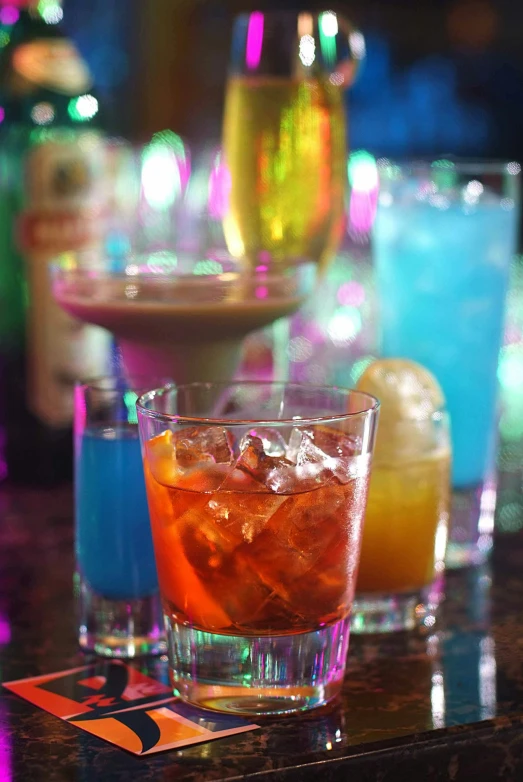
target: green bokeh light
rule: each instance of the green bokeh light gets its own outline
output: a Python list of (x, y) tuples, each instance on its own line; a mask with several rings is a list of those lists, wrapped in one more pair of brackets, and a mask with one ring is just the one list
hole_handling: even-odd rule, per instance
[(96, 98), (88, 93), (71, 99), (68, 105), (68, 113), (71, 119), (75, 122), (85, 122), (93, 118), (98, 112), (98, 102)]
[(194, 275), (215, 275), (223, 273), (223, 266), (217, 261), (210, 259), (205, 259), (198, 262), (195, 266), (193, 272)]
[(138, 421), (137, 416), (136, 403), (138, 396), (135, 392), (131, 390), (126, 390), (123, 395), (124, 403), (127, 409), (127, 417), (128, 423), (133, 424), (137, 424)]
[(375, 357), (371, 355), (367, 355), (355, 361), (353, 365), (350, 373), (350, 377), (351, 383), (356, 384), (368, 366), (372, 364), (375, 359)]

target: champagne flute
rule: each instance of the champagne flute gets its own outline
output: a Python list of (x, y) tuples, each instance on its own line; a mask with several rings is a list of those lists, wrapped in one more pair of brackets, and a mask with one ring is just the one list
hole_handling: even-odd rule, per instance
[(332, 11), (316, 13), (258, 12), (238, 16), (234, 23), (230, 73), (227, 86), (223, 134), (224, 150), (230, 173), (229, 209), (224, 219), (224, 230), (230, 253), (256, 268), (269, 265), (280, 269), (310, 261), (324, 269), (336, 250), (343, 231), (346, 188), (347, 137), (344, 91), (353, 82), (365, 49), (363, 36), (344, 19)]

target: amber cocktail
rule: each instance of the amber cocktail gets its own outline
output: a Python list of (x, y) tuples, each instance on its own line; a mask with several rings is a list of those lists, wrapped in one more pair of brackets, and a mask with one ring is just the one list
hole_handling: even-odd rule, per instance
[(157, 567), (170, 646), (170, 660), (174, 685), (184, 698), (205, 707), (247, 713), (281, 713), (321, 705), (338, 693), (343, 677), (375, 426), (378, 403), (364, 393), (294, 385), (241, 383), (232, 385), (198, 384), (157, 390), (143, 396), (138, 405), (146, 481)]
[(405, 359), (378, 359), (368, 366), (358, 382), (358, 387), (377, 396), (381, 403), (380, 429), (376, 444), (365, 522), (352, 625), (353, 632), (386, 632), (411, 629), (419, 625), (430, 629), (436, 620), (436, 612), (442, 596), (442, 580), (449, 513), (451, 455), (448, 419), (443, 394), (433, 375), (420, 365)]

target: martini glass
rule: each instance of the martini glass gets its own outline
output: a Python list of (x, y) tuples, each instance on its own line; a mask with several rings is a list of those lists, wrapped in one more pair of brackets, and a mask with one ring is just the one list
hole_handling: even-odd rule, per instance
[[(203, 380), (231, 380), (239, 363), (244, 336), (296, 312), (313, 289), (316, 269), (332, 257), (342, 234), (346, 180), (346, 133), (343, 91), (352, 82), (364, 49), (363, 37), (335, 13), (253, 13), (236, 18), (224, 122), (224, 159), (211, 171), (189, 170), (188, 157), (176, 139), (161, 134), (140, 156), (113, 154), (113, 169), (125, 171), (128, 183), (118, 191), (115, 213), (134, 214), (117, 253), (111, 243), (63, 258), (54, 274), (54, 294), (61, 307), (78, 318), (106, 328), (116, 336), (126, 369), (133, 374), (173, 377), (177, 384)], [(216, 235), (216, 226), (224, 232), (228, 251), (201, 240)], [(202, 194), (205, 208), (194, 211), (194, 192)]]
[(109, 144), (107, 152), (112, 172), (107, 198), (108, 212), (107, 229), (103, 244), (59, 257), (53, 271), (53, 289), (55, 298), (62, 308), (77, 318), (100, 326), (113, 333), (121, 350), (125, 370), (132, 374), (173, 377), (178, 384), (201, 380), (230, 380), (239, 364), (243, 339), (247, 334), (297, 310), (312, 290), (316, 270), (312, 264), (304, 263), (288, 268), (252, 267), (231, 256), (224, 245), (222, 224), (228, 185), (227, 172), (220, 168), (220, 161), (214, 156), (188, 174), (188, 154), (169, 139), (155, 139), (153, 146), (138, 150), (122, 145)]

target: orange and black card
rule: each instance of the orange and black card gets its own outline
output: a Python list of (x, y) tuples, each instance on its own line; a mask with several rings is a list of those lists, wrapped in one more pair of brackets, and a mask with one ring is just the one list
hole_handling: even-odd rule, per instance
[(138, 755), (148, 754), (202, 742), (251, 730), (259, 727), (234, 716), (216, 714), (191, 707), (175, 698), (170, 687), (119, 661), (101, 661), (94, 664), (56, 673), (5, 683), (4, 687), (41, 708), (77, 727)]

